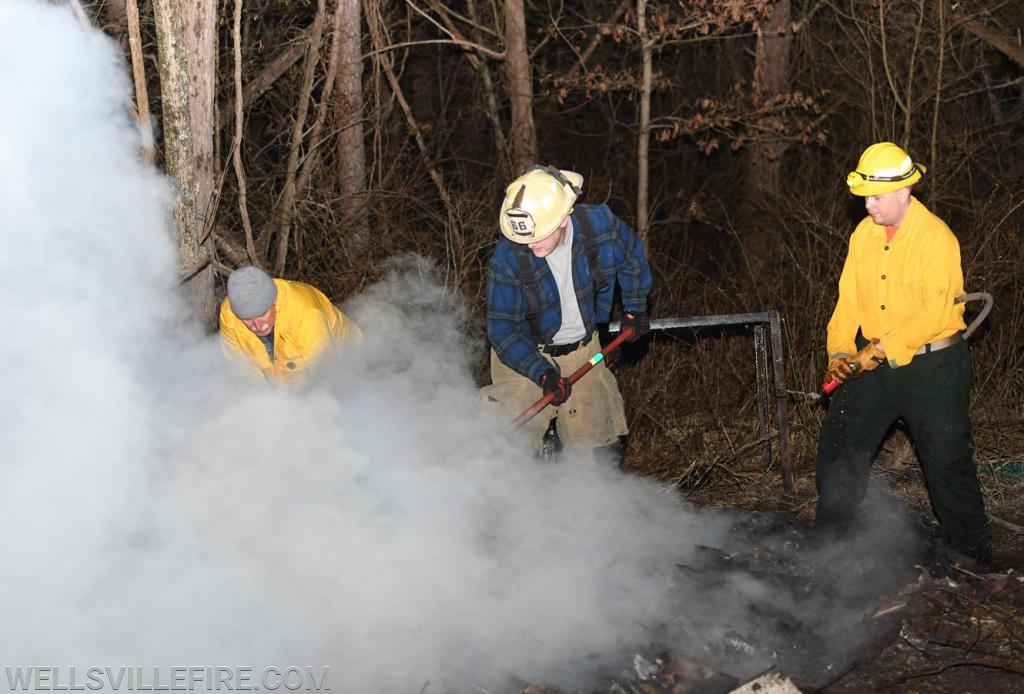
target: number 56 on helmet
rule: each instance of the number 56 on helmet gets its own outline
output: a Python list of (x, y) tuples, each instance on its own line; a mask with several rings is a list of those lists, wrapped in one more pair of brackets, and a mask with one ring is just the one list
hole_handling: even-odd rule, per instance
[(558, 169), (552, 166), (535, 166), (513, 181), (506, 189), (499, 215), (499, 225), (503, 235), (514, 243), (527, 244), (540, 241), (549, 236), (558, 228), (564, 218), (571, 213), (574, 202), (581, 193), (583, 177), (576, 172)]

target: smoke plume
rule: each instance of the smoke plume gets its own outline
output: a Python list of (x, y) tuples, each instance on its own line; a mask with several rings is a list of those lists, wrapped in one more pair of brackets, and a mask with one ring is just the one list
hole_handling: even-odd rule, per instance
[[(682, 580), (677, 563), (693, 562), (701, 546), (726, 547), (736, 515), (696, 511), (648, 481), (599, 466), (588, 455), (569, 455), (560, 465), (539, 465), (502, 415), (480, 408), (469, 366), (477, 346), (464, 338), (464, 309), (420, 258), (396, 259), (381, 282), (345, 305), (367, 334), (363, 348), (348, 352), (314, 388), (285, 392), (234, 373), (213, 339), (198, 331), (177, 293), (176, 247), (170, 220), (173, 186), (138, 157), (140, 139), (127, 114), (128, 73), (115, 44), (98, 32), (85, 33), (68, 10), (26, 0), (0, 3), (0, 209), (4, 215), (0, 267), (5, 337), (0, 343), (5, 371), (0, 409), (0, 526), (6, 553), (0, 591), (2, 665), (117, 666), (331, 666), (331, 689), (358, 692), (503, 690), (513, 676), (571, 684), (599, 664), (660, 637), (695, 653), (751, 625), (750, 603), (778, 601), (778, 592), (751, 575), (713, 588)], [(755, 653), (734, 669), (756, 668), (769, 658)]]

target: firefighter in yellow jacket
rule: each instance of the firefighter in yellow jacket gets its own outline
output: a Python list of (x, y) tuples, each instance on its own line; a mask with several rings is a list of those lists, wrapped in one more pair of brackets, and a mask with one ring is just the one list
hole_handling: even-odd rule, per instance
[(991, 560), (991, 538), (973, 457), (968, 413), (971, 370), (969, 350), (962, 337), (964, 305), (955, 300), (965, 292), (958, 239), (947, 225), (912, 195), (912, 188), (926, 170), (893, 142), (881, 142), (867, 148), (846, 181), (851, 193), (864, 199), (868, 215), (853, 232), (838, 287), (838, 300), (827, 328), (828, 364), (826, 378), (845, 384), (836, 391), (822, 427), (817, 456), (817, 526), (843, 533), (856, 525), (859, 508), (867, 490), (873, 456), (894, 420), (903, 419), (919, 456), (933, 510), (942, 530), (941, 563), (951, 560), (987, 565)]
[(246, 266), (233, 271), (228, 280), (228, 295), (222, 303), (219, 317), (221, 343), (227, 353), (234, 357), (255, 375), (263, 375), (267, 380), (286, 386), (295, 385), (306, 372), (323, 357), (346, 341), (361, 341), (362, 335), (359, 326), (331, 303), (321, 291), (305, 283), (272, 278), (264, 271), (254, 266)]

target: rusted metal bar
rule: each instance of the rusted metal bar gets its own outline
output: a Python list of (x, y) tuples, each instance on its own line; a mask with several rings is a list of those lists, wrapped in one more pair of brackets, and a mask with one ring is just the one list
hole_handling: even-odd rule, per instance
[[(789, 494), (794, 492), (791, 456), (789, 444), (788, 410), (782, 342), (781, 323), (778, 312), (774, 310), (760, 313), (731, 314), (704, 316), (659, 318), (651, 320), (651, 331), (682, 328), (695, 329), (734, 326), (752, 327), (753, 333), (759, 432), (765, 441), (764, 460), (766, 468), (771, 466), (772, 438), (769, 434), (770, 401), (768, 379), (767, 353), (765, 332), (766, 328), (771, 347), (772, 373), (774, 400), (779, 446), (779, 459), (784, 491)], [(620, 330), (619, 322), (611, 322), (608, 330), (614, 333)]]
[[(766, 327), (764, 323), (753, 324), (754, 361), (755, 365), (758, 421), (760, 438), (768, 440), (768, 418), (769, 414), (767, 356), (766, 340), (765, 335)], [(771, 448), (770, 443), (763, 448), (763, 463), (766, 470), (771, 466)]]
[(785, 374), (781, 324), (779, 313), (773, 310), (769, 312), (769, 321), (773, 367), (778, 435), (780, 467), (782, 471), (784, 491), (789, 494), (794, 493), (793, 474), (791, 456), (788, 440), (789, 433), (788, 420), (788, 398)]

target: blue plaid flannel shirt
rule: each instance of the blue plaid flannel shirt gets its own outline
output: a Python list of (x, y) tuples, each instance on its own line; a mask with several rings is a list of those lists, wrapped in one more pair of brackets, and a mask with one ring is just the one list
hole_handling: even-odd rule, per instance
[[(652, 277), (641, 240), (628, 225), (614, 215), (606, 205), (576, 205), (573, 215), (572, 265), (575, 293), (587, 333), (592, 334), (596, 324), (609, 322), (616, 282), (620, 288), (623, 310), (633, 312), (646, 312)], [(526, 293), (514, 244), (503, 237), (497, 245), (488, 267), (486, 287), (488, 338), (499, 359), (512, 369), (535, 382), (551, 366), (539, 353), (537, 340), (532, 336), (526, 316), (527, 308)], [(561, 326), (560, 300), (554, 278), (545, 260), (531, 255), (530, 259), (539, 279), (539, 322), (542, 343), (548, 343)], [(577, 218), (585, 214), (596, 238), (599, 263), (608, 283), (598, 292), (591, 275), (585, 245)]]

